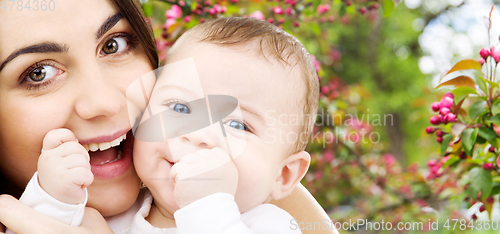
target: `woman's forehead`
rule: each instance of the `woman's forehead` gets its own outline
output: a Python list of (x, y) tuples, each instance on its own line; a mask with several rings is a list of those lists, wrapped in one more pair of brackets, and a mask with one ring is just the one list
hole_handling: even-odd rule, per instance
[(53, 9), (30, 11), (27, 9), (17, 10), (14, 6), (11, 12), (8, 5), (6, 10), (0, 8), (0, 50), (0, 60), (4, 59), (11, 53), (19, 48), (35, 44), (47, 42), (55, 42), (63, 44), (67, 44), (78, 43), (77, 39), (90, 37), (94, 38), (97, 31), (104, 21), (109, 17), (117, 13), (110, 2), (103, 0), (90, 0), (84, 1), (62, 0), (54, 0)]

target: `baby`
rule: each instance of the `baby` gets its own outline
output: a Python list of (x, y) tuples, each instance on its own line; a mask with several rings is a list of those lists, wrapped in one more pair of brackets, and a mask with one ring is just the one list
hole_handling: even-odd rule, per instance
[[(218, 18), (201, 24), (185, 33), (169, 51), (166, 65), (157, 80), (145, 112), (134, 128), (134, 165), (137, 173), (147, 188), (142, 190), (138, 200), (139, 207), (131, 221), (115, 221), (131, 227), (127, 230), (132, 233), (286, 233), (301, 233), (290, 225), (293, 218), (286, 212), (266, 202), (288, 196), (303, 177), (309, 167), (310, 157), (304, 149), (312, 131), (317, 109), (319, 84), (317, 76), (309, 55), (297, 39), (275, 26), (264, 21), (251, 18)], [(87, 195), (85, 189), (93, 180), (87, 151), (68, 129), (59, 129), (49, 132), (45, 137), (37, 174), (32, 178), (23, 196), (26, 200), (36, 200), (35, 193), (43, 193), (43, 197), (51, 197), (50, 204), (65, 203), (63, 208), (56, 205), (46, 205), (31, 201), (30, 205), (36, 209), (73, 225), (80, 224)], [(52, 212), (46, 209), (59, 209)]]

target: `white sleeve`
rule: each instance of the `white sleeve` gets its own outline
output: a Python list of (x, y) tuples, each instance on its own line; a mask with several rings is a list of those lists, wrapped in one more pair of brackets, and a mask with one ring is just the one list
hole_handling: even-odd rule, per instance
[(299, 229), (292, 230), (290, 223), (293, 218), (286, 212), (273, 205), (267, 204), (261, 205), (241, 215), (232, 195), (224, 193), (216, 193), (196, 201), (183, 208), (178, 210), (174, 214), (179, 234), (189, 233), (224, 234), (249, 234), (253, 233), (260, 234), (266, 233), (273, 234), (301, 233)]
[(56, 219), (70, 225), (75, 226), (79, 226), (82, 222), (84, 211), (85, 206), (87, 202), (88, 196), (87, 190), (85, 188), (86, 196), (84, 202), (76, 205), (64, 203), (56, 199), (44, 191), (40, 186), (38, 180), (37, 171), (31, 179), (28, 184), (20, 199), (20, 201), (37, 211), (52, 218)]

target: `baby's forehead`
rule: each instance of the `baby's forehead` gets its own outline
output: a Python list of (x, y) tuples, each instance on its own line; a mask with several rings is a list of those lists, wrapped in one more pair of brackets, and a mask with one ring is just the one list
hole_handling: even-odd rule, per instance
[(279, 90), (283, 96), (277, 97), (280, 107), (287, 107), (287, 113), (289, 108), (297, 107), (304, 98), (305, 82), (302, 67), (290, 58), (290, 63), (286, 64), (265, 52), (261, 55), (259, 41), (252, 41), (235, 45), (222, 45), (205, 42), (199, 42), (197, 38), (181, 39), (167, 56), (167, 64), (159, 73), (157, 85), (179, 85), (188, 88), (194, 88), (194, 86), (202, 86), (204, 94), (226, 94), (244, 98), (249, 95), (266, 95), (274, 99), (272, 94)]

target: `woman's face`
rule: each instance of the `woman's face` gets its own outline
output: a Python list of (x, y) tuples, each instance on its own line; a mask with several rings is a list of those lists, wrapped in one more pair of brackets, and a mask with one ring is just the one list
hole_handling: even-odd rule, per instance
[(143, 49), (137, 40), (129, 23), (121, 16), (110, 2), (103, 0), (74, 1), (70, 0), (55, 0), (55, 11), (29, 11), (25, 9), (19, 11), (14, 7), (12, 11), (0, 9), (0, 82), (0, 170), (19, 186), (23, 188), (36, 170), (37, 161), (41, 151), (43, 138), (48, 131), (58, 128), (71, 129), (81, 144), (99, 148), (96, 152), (90, 152), (92, 169), (95, 179), (89, 189), (89, 198), (88, 205), (97, 209), (105, 216), (117, 214), (129, 208), (135, 200), (139, 189), (139, 180), (133, 168), (131, 155), (132, 139), (131, 134), (118, 146), (109, 148), (109, 142), (116, 142), (131, 129), (127, 112), (125, 92), (129, 84), (153, 69)]

